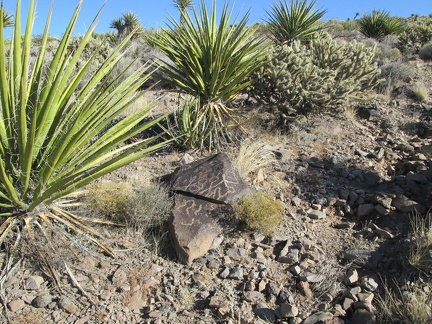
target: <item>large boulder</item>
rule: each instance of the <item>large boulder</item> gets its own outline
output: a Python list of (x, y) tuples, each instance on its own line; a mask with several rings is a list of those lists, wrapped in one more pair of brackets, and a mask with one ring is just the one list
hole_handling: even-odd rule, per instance
[(204, 256), (216, 243), (222, 231), (219, 221), (227, 212), (227, 204), (234, 201), (247, 193), (249, 189), (232, 166), (230, 160), (226, 154), (221, 153), (182, 166), (176, 169), (172, 177), (171, 188), (175, 196), (175, 203), (170, 230), (171, 237), (180, 262), (190, 265), (194, 259)]

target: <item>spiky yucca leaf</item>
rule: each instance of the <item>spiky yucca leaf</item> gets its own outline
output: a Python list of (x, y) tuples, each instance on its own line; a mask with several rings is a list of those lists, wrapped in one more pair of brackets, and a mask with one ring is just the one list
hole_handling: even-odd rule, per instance
[(161, 62), (161, 69), (166, 82), (170, 83), (198, 99), (202, 106), (199, 113), (204, 116), (203, 121), (213, 129), (211, 137), (216, 138), (231, 124), (238, 124), (234, 116), (235, 111), (226, 105), (239, 92), (252, 83), (247, 77), (263, 65), (264, 57), (264, 42), (254, 36), (255, 28), (246, 26), (249, 15), (249, 11), (241, 18), (232, 19), (232, 10), (225, 4), (223, 8), (218, 23), (217, 18), (216, 4), (214, 1), (211, 13), (208, 13), (205, 2), (201, 0), (201, 8), (200, 13), (192, 7), (192, 14), (185, 12), (182, 16), (184, 21), (178, 22), (173, 18), (168, 19), (170, 24), (168, 28), (163, 28), (161, 32), (149, 39), (151, 43), (157, 46), (170, 60)]
[(267, 21), (270, 32), (275, 40), (279, 43), (291, 45), (295, 40), (304, 41), (308, 41), (319, 31), (323, 30), (325, 26), (319, 22), (325, 14), (327, 10), (313, 10), (317, 0), (310, 1), (309, 5), (307, 0), (291, 0), (289, 5), (285, 0), (274, 3), (267, 15)]
[(403, 27), (402, 23), (399, 19), (395, 17), (391, 17), (389, 12), (385, 10), (373, 10), (373, 12), (365, 15), (357, 21), (360, 27), (360, 32), (367, 37), (372, 38), (380, 39), (385, 36), (392, 34), (396, 34), (402, 31)]
[[(117, 117), (138, 98), (137, 91), (149, 76), (147, 66), (143, 66), (134, 72), (122, 82), (117, 82), (124, 74), (109, 78), (115, 65), (120, 59), (132, 34), (116, 47), (101, 66), (93, 73), (84, 86), (79, 84), (94, 62), (97, 53), (91, 56), (77, 72), (76, 65), (94, 30), (100, 11), (73, 53), (68, 52), (73, 30), (82, 5), (80, 1), (48, 67), (44, 67), (49, 28), (52, 11), (51, 5), (36, 61), (31, 64), (30, 57), (33, 24), (35, 16), (35, 1), (31, 0), (24, 34), (21, 33), (21, 1), (17, 0), (13, 37), (11, 42), (6, 40), (3, 31), (4, 22), (0, 19), (0, 211), (3, 220), (0, 229), (0, 244), (17, 225), (28, 230), (46, 237), (40, 223), (65, 239), (59, 228), (68, 228), (87, 237), (112, 255), (111, 251), (96, 240), (97, 233), (89, 227), (83, 224), (81, 218), (56, 206), (56, 200), (79, 189), (93, 180), (140, 158), (145, 154), (161, 147), (165, 143), (155, 144), (151, 138), (125, 145), (126, 141), (159, 121), (143, 122), (152, 106), (145, 107), (117, 122)], [(5, 51), (8, 43), (11, 50)]]

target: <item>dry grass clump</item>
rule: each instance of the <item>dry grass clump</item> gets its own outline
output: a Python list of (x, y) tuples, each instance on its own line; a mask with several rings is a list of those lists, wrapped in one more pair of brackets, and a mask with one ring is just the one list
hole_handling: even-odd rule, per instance
[(378, 87), (378, 91), (390, 97), (391, 93), (398, 87), (401, 86), (404, 81), (412, 77), (413, 73), (412, 67), (408, 65), (401, 62), (393, 62), (385, 65), (381, 68), (380, 79), (381, 79), (380, 83)]
[(90, 216), (107, 218), (112, 221), (126, 224), (128, 228), (144, 232), (150, 229), (160, 227), (168, 219), (172, 204), (171, 198), (169, 196), (168, 188), (155, 181), (143, 181), (139, 183), (138, 180), (126, 182), (102, 180), (91, 185), (88, 189), (85, 199), (85, 205)]
[(243, 141), (240, 146), (238, 154), (234, 161), (234, 166), (238, 172), (242, 179), (248, 179), (252, 175), (257, 173), (260, 169), (262, 170), (269, 167), (275, 163), (276, 159), (274, 152), (274, 148), (270, 145), (268, 141), (261, 139), (257, 140), (251, 140)]
[(377, 315), (377, 323), (405, 323), (428, 324), (432, 322), (432, 296), (431, 292), (432, 288), (432, 284), (429, 283), (421, 288), (419, 285), (414, 285), (402, 290), (400, 286), (395, 282), (395, 289), (391, 289), (389, 285), (386, 282), (383, 286), (384, 290), (383, 295), (378, 295), (376, 300), (379, 308)]
[(428, 274), (432, 274), (432, 216), (430, 213), (425, 217), (417, 213), (411, 217), (412, 235), (412, 242), (410, 255), (409, 260), (410, 264)]
[(284, 209), (283, 203), (279, 200), (275, 199), (272, 194), (263, 192), (261, 189), (248, 196), (246, 196), (240, 199), (239, 202), (234, 205), (234, 217), (239, 220), (244, 222), (251, 228), (265, 235), (271, 235), (275, 233), (278, 226), (282, 221)]
[(358, 116), (358, 111), (356, 107), (352, 106), (348, 106), (344, 108), (343, 113), (343, 114), (347, 119), (352, 120), (356, 120)]
[(428, 90), (424, 84), (420, 83), (415, 83), (417, 84), (414, 84), (410, 92), (410, 94), (412, 97), (414, 99), (421, 102), (426, 100), (428, 97)]

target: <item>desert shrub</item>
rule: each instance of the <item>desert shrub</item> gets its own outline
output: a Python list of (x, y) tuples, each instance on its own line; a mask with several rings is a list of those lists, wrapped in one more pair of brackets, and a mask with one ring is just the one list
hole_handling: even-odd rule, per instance
[(379, 311), (377, 313), (377, 323), (407, 323), (429, 324), (432, 320), (432, 311), (431, 307), (432, 299), (432, 294), (429, 293), (432, 288), (430, 283), (423, 286), (422, 284), (404, 285), (404, 289), (401, 288), (399, 284), (395, 282), (391, 285), (388, 283), (384, 283), (383, 288), (383, 293), (377, 296), (377, 302)]
[(291, 45), (295, 40), (304, 41), (308, 41), (313, 38), (316, 33), (324, 29), (325, 25), (321, 23), (321, 19), (325, 14), (327, 10), (313, 10), (317, 0), (312, 0), (309, 4), (307, 0), (290, 0), (290, 4), (282, 0), (277, 3), (275, 2), (269, 12), (267, 13), (268, 17), (268, 28), (273, 38), (277, 43)]
[(432, 43), (429, 43), (422, 46), (419, 51), (419, 57), (424, 60), (432, 60)]
[(432, 40), (432, 18), (424, 16), (425, 17), (413, 17), (409, 18), (405, 21), (403, 30), (399, 36), (398, 48), (402, 51), (414, 51), (416, 54), (420, 48)]
[(400, 19), (395, 17), (391, 17), (389, 12), (382, 10), (373, 10), (373, 12), (365, 15), (358, 20), (359, 28), (360, 32), (367, 37), (371, 38), (380, 39), (387, 35), (394, 34), (398, 34), (402, 29), (402, 24)]
[(124, 224), (131, 229), (145, 232), (153, 228), (159, 228), (166, 222), (170, 214), (172, 205), (172, 201), (169, 195), (169, 191), (167, 187), (155, 181), (133, 181), (125, 182), (102, 180), (91, 184), (85, 194), (85, 202), (84, 206), (87, 214), (91, 217), (96, 217), (105, 218), (111, 221)]
[(239, 220), (244, 222), (251, 228), (266, 235), (271, 235), (275, 233), (278, 225), (282, 222), (282, 218), (284, 210), (283, 203), (279, 200), (274, 199), (272, 194), (259, 190), (248, 196), (246, 196), (240, 199), (234, 206), (234, 217)]
[(307, 47), (295, 41), (291, 47), (286, 45), (270, 48), (265, 66), (252, 75), (253, 85), (247, 89), (249, 96), (270, 107), (285, 121), (299, 116), (338, 108), (348, 99), (356, 96), (359, 92), (373, 87), (376, 83), (376, 79), (379, 72), (373, 61), (374, 55), (374, 50), (356, 42), (346, 43), (339, 43), (333, 40), (326, 34), (317, 39), (311, 41)]
[(408, 65), (401, 62), (393, 62), (385, 65), (381, 67), (380, 78), (380, 82), (378, 86), (377, 85), (377, 90), (381, 93), (389, 95), (398, 87), (402, 85), (402, 83), (408, 81), (412, 76), (414, 72), (412, 68)]
[(237, 114), (238, 110), (229, 105), (235, 96), (250, 84), (248, 77), (262, 65), (264, 56), (262, 53), (265, 45), (262, 40), (255, 37), (255, 27), (247, 27), (249, 12), (245, 16), (232, 19), (232, 11), (224, 4), (219, 20), (216, 10), (216, 1), (214, 1), (212, 10), (208, 13), (205, 1), (201, 1), (201, 7), (200, 12), (193, 7), (192, 14), (185, 12), (181, 23), (171, 17), (169, 28), (163, 28), (161, 32), (154, 37), (147, 38), (151, 44), (158, 47), (162, 53), (169, 59), (160, 61), (160, 69), (166, 77), (165, 81), (197, 99), (201, 106), (198, 111), (200, 123), (211, 129), (206, 144), (210, 148), (231, 140), (229, 129), (232, 126), (240, 126)]
[(430, 214), (423, 216), (416, 212), (410, 219), (412, 228), (411, 241), (412, 242), (409, 260), (410, 264), (423, 271), (428, 274), (432, 274), (432, 215)]

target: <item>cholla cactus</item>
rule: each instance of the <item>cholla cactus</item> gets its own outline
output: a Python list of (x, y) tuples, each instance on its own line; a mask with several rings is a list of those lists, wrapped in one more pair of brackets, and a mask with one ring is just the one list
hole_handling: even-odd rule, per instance
[(248, 90), (248, 94), (259, 101), (274, 108), (284, 120), (288, 120), (292, 117), (338, 108), (348, 99), (356, 96), (359, 92), (375, 86), (377, 81), (378, 69), (373, 62), (374, 54), (374, 48), (368, 48), (362, 44), (354, 42), (340, 44), (331, 39), (328, 34), (324, 34), (319, 38), (314, 40), (306, 47), (295, 41), (292, 46), (283, 46), (275, 47), (269, 51), (267, 62), (252, 78), (256, 81)]
[(408, 19), (402, 32), (399, 36), (398, 48), (402, 51), (412, 50), (417, 53), (421, 47), (427, 43), (432, 40), (432, 18), (424, 16), (422, 17), (415, 17), (415, 16)]

